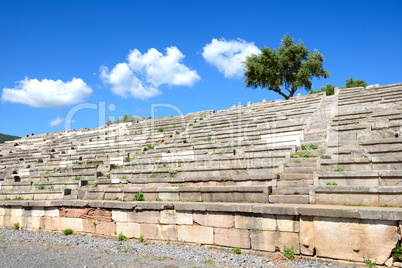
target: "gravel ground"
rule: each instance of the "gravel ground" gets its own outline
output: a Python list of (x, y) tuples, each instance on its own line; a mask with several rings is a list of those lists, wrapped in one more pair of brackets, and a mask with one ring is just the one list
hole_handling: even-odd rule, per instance
[(279, 267), (283, 268), (290, 267), (309, 267), (316, 268), (321, 267), (336, 268), (345, 267), (332, 264), (302, 260), (291, 261), (285, 260), (277, 260), (253, 255), (243, 254), (238, 255), (222, 250), (185, 244), (171, 244), (147, 242), (143, 243), (133, 240), (119, 242), (115, 239), (80, 235), (67, 235), (57, 233), (37, 232), (25, 230), (0, 229), (0, 267), (76, 267), (167, 267)]

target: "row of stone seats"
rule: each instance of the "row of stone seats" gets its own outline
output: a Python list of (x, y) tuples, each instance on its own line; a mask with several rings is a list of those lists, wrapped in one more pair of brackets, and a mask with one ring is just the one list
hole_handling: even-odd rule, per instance
[(402, 129), (402, 109), (400, 95), (402, 91), (401, 84), (365, 89), (361, 88), (340, 90), (338, 101), (338, 110), (336, 116), (329, 122), (327, 153), (332, 155), (331, 159), (322, 159), (318, 161), (318, 171), (314, 176), (314, 186), (310, 187), (310, 203), (325, 204), (379, 206), (400, 206), (402, 186), (402, 139), (399, 133)]
[[(319, 94), (284, 102), (265, 103), (243, 107), (238, 106), (215, 114), (210, 111), (195, 113), (182, 117), (171, 117), (134, 123), (120, 124), (89, 130), (70, 131), (62, 133), (29, 137), (14, 142), (13, 153), (17, 154), (22, 153), (21, 149), (35, 151), (32, 162), (18, 159), (19, 164), (14, 166), (18, 171), (4, 183), (12, 183), (14, 188), (28, 182), (51, 184), (62, 181), (66, 182), (65, 189), (76, 178), (89, 182), (89, 186), (99, 186), (111, 191), (115, 187), (123, 187), (127, 191), (133, 191), (146, 180), (142, 188), (155, 191), (155, 179), (168, 180), (170, 185), (160, 185), (156, 188), (163, 192), (170, 191), (171, 186), (181, 183), (180, 191), (188, 193), (201, 186), (200, 193), (209, 187), (218, 187), (208, 191), (218, 197), (220, 192), (241, 192), (243, 195), (255, 191), (262, 197), (256, 198), (241, 197), (238, 202), (268, 202), (268, 196), (278, 179), (271, 178), (281, 172), (284, 164), (295, 150), (295, 142), (300, 144), (303, 134), (314, 112), (320, 105), (324, 96)], [(288, 144), (286, 139), (281, 139), (281, 133), (290, 133), (294, 131), (302, 137)], [(32, 164), (28, 176), (20, 176), (24, 169), (22, 164)], [(201, 137), (203, 131), (209, 134), (198, 141), (195, 137)], [(93, 188), (81, 188), (79, 192), (91, 191)], [(258, 190), (258, 185), (266, 187), (264, 191)], [(237, 119), (239, 107), (243, 111)], [(8, 154), (0, 159), (8, 159)], [(235, 138), (229, 137), (232, 133)]]

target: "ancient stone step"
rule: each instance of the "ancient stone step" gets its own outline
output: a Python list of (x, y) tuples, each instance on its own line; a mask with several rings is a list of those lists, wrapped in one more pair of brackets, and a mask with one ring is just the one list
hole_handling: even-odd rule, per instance
[(309, 202), (309, 196), (307, 195), (270, 195), (269, 198), (269, 203), (284, 204), (308, 204)]
[[(312, 161), (310, 162), (303, 162), (299, 161), (299, 163), (293, 162), (287, 163), (286, 166), (289, 167), (316, 167), (316, 163)], [(309, 159), (312, 160), (314, 159)]]
[(297, 181), (278, 181), (277, 184), (277, 188), (290, 187), (310, 187), (308, 186), (313, 185), (313, 180), (299, 180)]
[(291, 167), (285, 167), (284, 170), (284, 174), (291, 173), (295, 173), (312, 174), (315, 170), (316, 172), (316, 168), (313, 166), (293, 166)]
[(313, 174), (311, 173), (290, 173), (286, 174), (281, 174), (280, 176), (280, 180), (312, 180), (313, 178)]
[(307, 187), (288, 187), (284, 186), (280, 188), (273, 188), (272, 191), (275, 195), (299, 195), (308, 194), (309, 192), (309, 188)]

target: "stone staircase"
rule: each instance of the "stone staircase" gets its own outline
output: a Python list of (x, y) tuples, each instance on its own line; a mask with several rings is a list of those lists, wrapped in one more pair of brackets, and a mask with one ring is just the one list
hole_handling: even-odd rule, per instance
[[(308, 204), (310, 199), (309, 194), (309, 186), (313, 184), (313, 174), (317, 171), (317, 167), (316, 163), (318, 159), (329, 157), (324, 154), (325, 150), (325, 145), (327, 125), (331, 117), (333, 117), (336, 106), (336, 100), (335, 95), (324, 99), (322, 104), (316, 115), (313, 115), (310, 127), (304, 134), (304, 141), (302, 146), (298, 147), (295, 153), (292, 154), (291, 161), (285, 166), (275, 188), (273, 188), (269, 198), (269, 203), (296, 204)], [(308, 148), (309, 145), (315, 146), (318, 148)], [(302, 147), (307, 146), (307, 148)]]

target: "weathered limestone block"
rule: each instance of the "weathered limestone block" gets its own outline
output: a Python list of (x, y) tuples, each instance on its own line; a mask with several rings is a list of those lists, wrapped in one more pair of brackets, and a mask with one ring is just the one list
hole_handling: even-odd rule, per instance
[(112, 220), (114, 220), (116, 222), (127, 222), (127, 213), (131, 211), (127, 210), (117, 209), (113, 209), (112, 212)]
[(95, 220), (87, 219), (83, 219), (83, 231), (89, 233), (96, 233), (96, 224), (99, 223)]
[(22, 216), (23, 214), (23, 208), (21, 207), (12, 207), (14, 208), (10, 208), (9, 211), (10, 214), (8, 215), (15, 216)]
[(249, 231), (244, 229), (224, 228), (215, 228), (214, 231), (214, 236), (215, 244), (218, 245), (230, 247), (235, 247), (249, 249), (250, 247), (250, 238)]
[(314, 226), (313, 217), (309, 216), (301, 216), (300, 219), (300, 248), (301, 254), (306, 255), (313, 256), (314, 254), (315, 243), (314, 234)]
[(235, 218), (233, 214), (222, 213), (216, 212), (210, 212), (204, 213), (200, 212), (196, 212), (192, 214), (194, 218), (194, 223), (204, 226), (220, 227), (225, 228), (233, 228), (235, 224)]
[(47, 217), (59, 217), (59, 209), (56, 207), (52, 208), (45, 208), (44, 212), (44, 216)]
[(162, 224), (166, 224), (179, 225), (185, 224), (190, 225), (188, 224), (193, 224), (193, 214), (190, 212), (184, 211), (166, 210), (162, 210), (160, 216), (160, 221)]
[(243, 229), (260, 230), (269, 230), (274, 231), (276, 228), (276, 221), (275, 216), (270, 215), (258, 216), (248, 216), (240, 214), (236, 214), (235, 217), (235, 228)]
[(201, 192), (181, 192), (180, 195), (180, 200), (183, 201), (188, 201), (186, 200), (193, 201), (200, 201), (202, 197), (202, 196)]
[(58, 229), (59, 223), (59, 219), (55, 217), (42, 217), (41, 220), (40, 225), (44, 230), (55, 231), (60, 229)]
[(99, 221), (111, 222), (112, 220), (112, 211), (107, 209), (93, 208), (92, 208), (88, 210), (87, 214), (82, 217), (84, 218), (91, 219)]
[(97, 234), (106, 235), (110, 235), (110, 236), (114, 235), (116, 230), (116, 226), (115, 222), (103, 221), (98, 221), (95, 227), (96, 231)]
[(62, 217), (58, 219), (59, 221), (58, 231), (59, 230), (64, 230), (70, 228), (74, 231), (78, 232), (82, 232), (83, 230), (83, 219), (77, 218), (62, 218)]
[(251, 248), (255, 250), (260, 250), (265, 251), (274, 252), (279, 249), (283, 254), (284, 246), (288, 247), (293, 246), (295, 254), (300, 254), (299, 243), (299, 234), (297, 233), (286, 232), (270, 231), (251, 231), (250, 238), (251, 236)]
[(141, 224), (140, 229), (140, 233), (147, 239), (162, 240), (177, 241), (177, 235), (176, 226), (174, 225), (170, 225), (150, 224)]
[[(34, 217), (44, 217), (45, 215), (45, 209), (43, 208), (37, 207), (33, 207), (30, 211), (31, 216)], [(25, 211), (27, 211), (26, 209)]]
[(141, 233), (140, 227), (141, 225), (137, 223), (131, 223), (121, 222), (117, 222), (116, 225), (116, 230), (117, 234), (123, 233), (127, 238), (136, 238), (140, 237)]
[(84, 217), (88, 212), (89, 209), (85, 208), (60, 208), (59, 216), (61, 217), (70, 218), (84, 218)]
[(41, 221), (41, 217), (25, 217), (25, 228), (32, 229), (38, 229), (40, 226)]
[(156, 210), (141, 210), (139, 211), (131, 211), (126, 214), (127, 220), (127, 222), (146, 223), (151, 223), (156, 224), (160, 222), (160, 211)]
[(180, 196), (179, 192), (162, 192), (158, 194), (158, 197), (165, 201), (178, 201), (180, 200)]
[(299, 226), (299, 222), (297, 218), (298, 217), (282, 215), (278, 215), (277, 217), (276, 215), (277, 221), (277, 226), (279, 231), (288, 232), (299, 232), (300, 227)]
[(185, 241), (194, 243), (205, 244), (213, 244), (214, 242), (214, 234), (213, 227), (209, 227), (192, 225), (180, 225), (182, 226), (177, 226), (178, 236), (178, 240), (181, 241)]
[(357, 261), (363, 261), (363, 257), (369, 257), (373, 260), (376, 260), (377, 264), (384, 264), (390, 255), (392, 250), (396, 245), (398, 241), (398, 228), (396, 222), (389, 221), (369, 220), (357, 220), (319, 217), (315, 217), (314, 221), (315, 243), (317, 256), (338, 259), (353, 259)]

